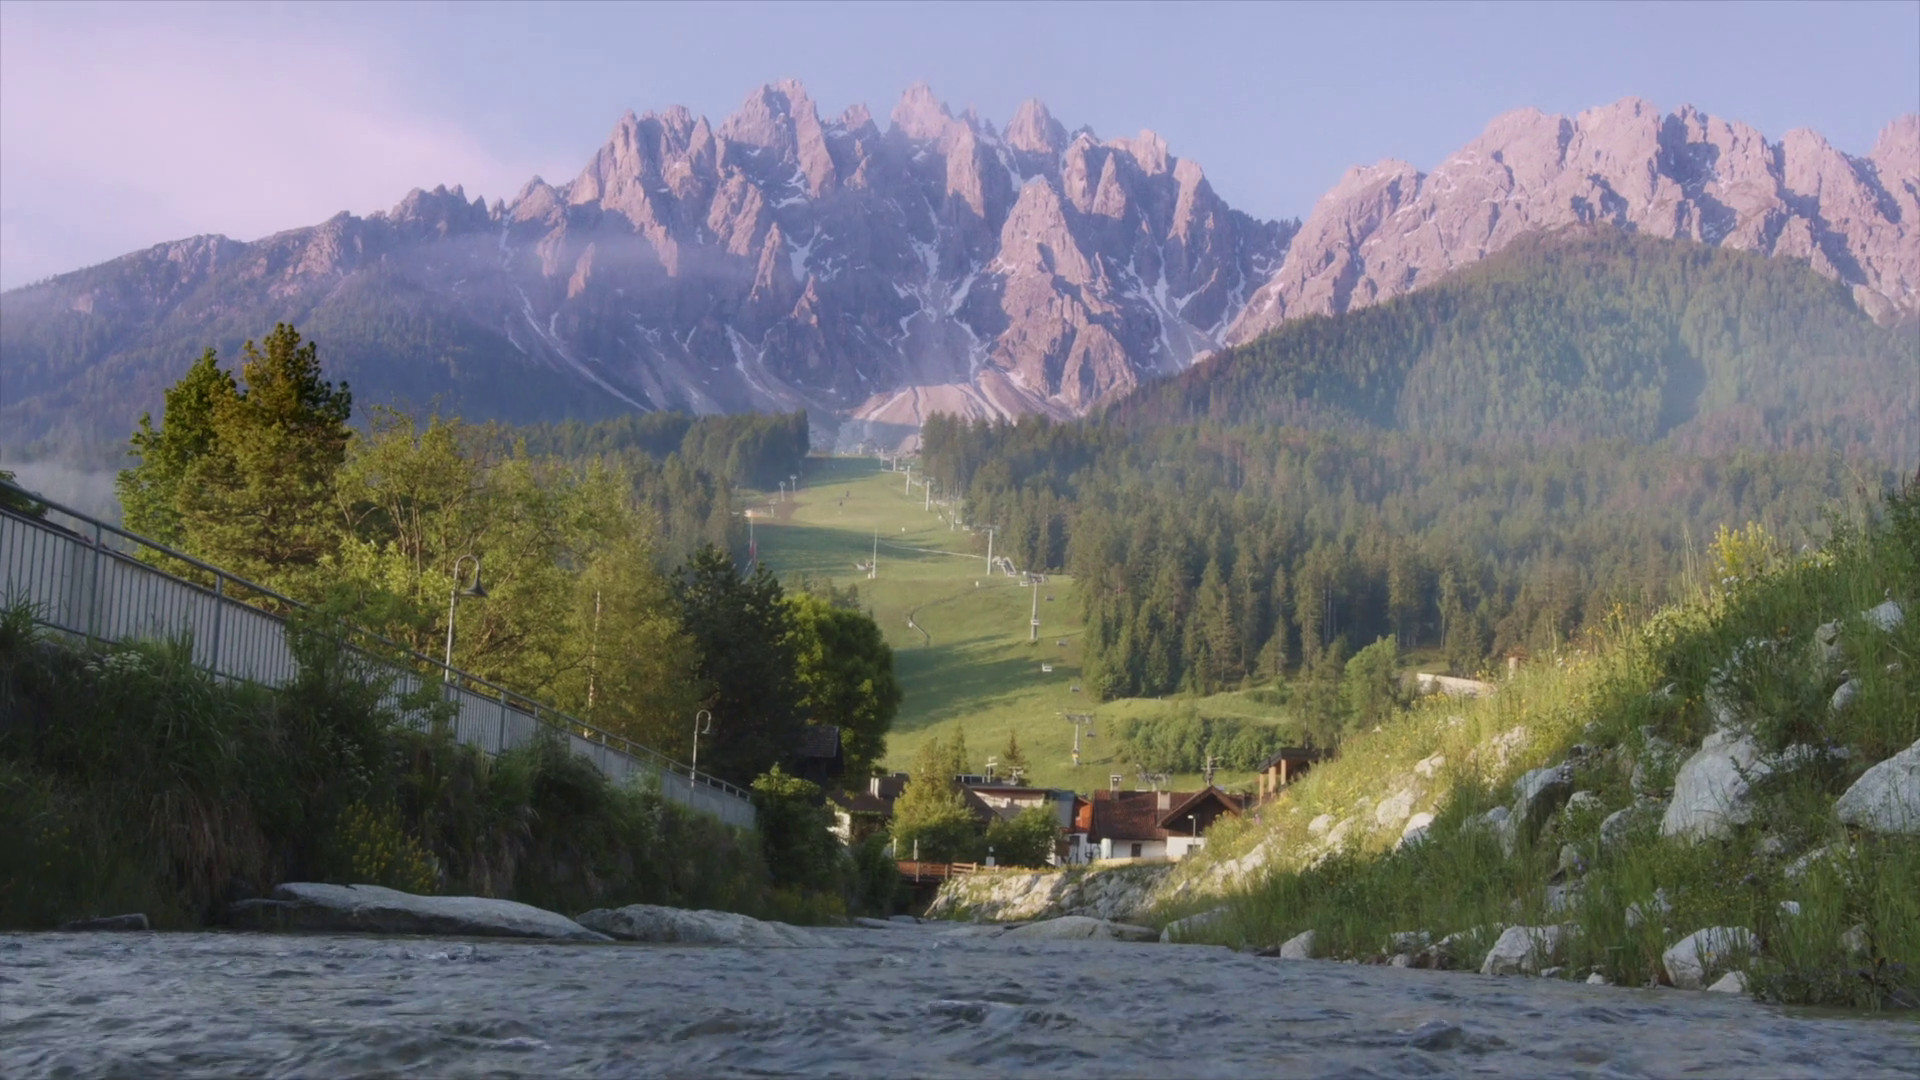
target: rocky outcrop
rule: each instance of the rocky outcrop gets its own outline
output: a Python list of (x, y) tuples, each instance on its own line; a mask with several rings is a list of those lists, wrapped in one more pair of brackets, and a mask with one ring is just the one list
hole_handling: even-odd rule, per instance
[(1875, 832), (1920, 836), (1920, 740), (1913, 745), (1867, 769), (1842, 795), (1835, 805), (1836, 816), (1843, 823)]
[(606, 942), (610, 938), (558, 914), (513, 901), (471, 896), (421, 896), (374, 885), (339, 885), (319, 883), (287, 883), (276, 887), (268, 899), (242, 901), (232, 906), (235, 924), (250, 928), (355, 933), (456, 935)]
[(1569, 117), (1525, 109), (1500, 116), (1476, 139), (1428, 173), (1396, 160), (1353, 169), (1318, 203), (1295, 237), (1277, 274), (1258, 291), (1227, 337), (1242, 343), (1292, 317), (1346, 311), (1410, 292), (1532, 233), (1602, 223), (1663, 238), (1677, 238), (1807, 260), (1816, 271), (1847, 284), (1863, 309), (1883, 323), (1920, 315), (1920, 115), (1903, 116), (1889, 125), (1866, 157), (1849, 157), (1809, 130), (1790, 131), (1777, 143), (1745, 124), (1712, 117), (1688, 106), (1667, 114), (1644, 100), (1630, 98)]
[(1083, 915), (1106, 920), (1127, 921), (1142, 918), (1158, 897), (1158, 891), (1167, 883), (1173, 864), (1045, 871), (1006, 871), (974, 874), (948, 880), (925, 912), (931, 918), (971, 918), (992, 921), (1019, 921), (1071, 915)]
[(637, 904), (614, 909), (596, 909), (579, 915), (578, 922), (583, 926), (618, 940), (652, 943), (705, 944), (753, 947), (817, 947), (823, 944), (818, 936), (787, 924), (763, 921), (733, 913), (708, 910), (689, 910), (653, 905)]

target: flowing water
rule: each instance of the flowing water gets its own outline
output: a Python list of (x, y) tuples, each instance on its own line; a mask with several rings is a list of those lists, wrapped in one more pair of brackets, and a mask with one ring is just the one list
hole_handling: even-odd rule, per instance
[(0, 935), (0, 1076), (584, 1076), (679, 1075), (1246, 1077), (1307, 1075), (1712, 1076), (1920, 1076), (1920, 1025), (1911, 1020), (1826, 1016), (1768, 1007), (1733, 995), (1595, 987), (1542, 980), (1264, 959), (1204, 946), (1020, 941), (977, 930), (933, 926), (822, 931), (829, 947), (810, 949), (558, 944), (481, 940), (219, 933)]

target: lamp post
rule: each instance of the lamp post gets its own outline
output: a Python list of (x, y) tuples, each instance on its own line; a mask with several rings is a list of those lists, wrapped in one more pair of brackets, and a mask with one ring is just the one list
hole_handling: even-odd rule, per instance
[[(443, 675), (443, 680), (450, 679), (455, 631), (455, 615), (458, 599), (462, 596), (485, 598), (487, 594), (482, 584), (480, 559), (477, 555), (467, 554), (459, 557), (456, 561), (453, 574), (453, 584), (450, 592), (448, 624)], [(469, 559), (474, 563), (473, 584), (463, 591), (460, 587), (460, 567)]]
[(697, 768), (699, 741), (700, 735), (711, 733), (712, 717), (710, 711), (703, 709), (697, 712), (694, 718), (692, 760), (690, 766), (689, 787), (692, 792), (697, 779)]

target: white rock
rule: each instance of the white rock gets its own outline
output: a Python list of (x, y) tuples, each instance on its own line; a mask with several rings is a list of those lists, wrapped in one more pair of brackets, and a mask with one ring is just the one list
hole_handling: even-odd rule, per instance
[(1409, 953), (1397, 953), (1390, 958), (1387, 966), (1401, 968), (1411, 968), (1414, 957)]
[(1713, 927), (1697, 931), (1682, 939), (1663, 953), (1662, 962), (1670, 983), (1680, 989), (1703, 989), (1718, 975), (1730, 969), (1739, 957), (1757, 952), (1757, 941), (1747, 929), (1739, 927)]
[(1581, 882), (1576, 881), (1566, 885), (1547, 885), (1544, 891), (1543, 906), (1546, 911), (1553, 914), (1561, 914), (1569, 911), (1576, 905), (1583, 890)]
[(1709, 992), (1744, 994), (1748, 991), (1748, 979), (1745, 973), (1737, 970), (1728, 972), (1711, 985), (1706, 988)]
[(1595, 971), (1590, 974), (1585, 981), (1589, 985), (1595, 985), (1604, 986), (1611, 985), (1610, 981), (1601, 972)]
[(581, 914), (579, 921), (586, 926), (620, 940), (656, 943), (712, 944), (754, 947), (817, 947), (827, 943), (819, 935), (782, 923), (762, 921), (734, 913), (706, 910), (688, 910), (655, 905), (636, 904), (614, 909), (597, 909)]
[(1685, 762), (1675, 780), (1675, 791), (1662, 820), (1662, 835), (1698, 840), (1723, 837), (1751, 818), (1750, 783), (1768, 772), (1759, 747), (1749, 734), (1716, 730), (1703, 741), (1702, 748)]
[(1835, 854), (1830, 846), (1823, 846), (1812, 850), (1798, 857), (1783, 868), (1783, 876), (1789, 880), (1797, 880), (1803, 877), (1813, 868), (1816, 863), (1831, 860)]
[(1398, 932), (1391, 935), (1389, 940), (1390, 948), (1396, 952), (1413, 953), (1428, 947), (1433, 940), (1430, 932), (1423, 930)]
[(1839, 619), (1820, 625), (1815, 632), (1815, 638), (1821, 650), (1823, 662), (1830, 664), (1839, 662), (1844, 657), (1844, 648), (1837, 643), (1842, 626)]
[(1167, 923), (1161, 932), (1159, 939), (1162, 943), (1175, 943), (1191, 939), (1196, 932), (1217, 923), (1226, 916), (1228, 908), (1220, 907)]
[(274, 888), (270, 899), (243, 901), (233, 906), (235, 916), (245, 924), (311, 931), (482, 936), (594, 941), (607, 941), (608, 937), (559, 914), (512, 901), (471, 896), (423, 896), (374, 885), (342, 885), (319, 883), (287, 883)]
[(1562, 966), (1552, 966), (1544, 969), (1539, 972), (1539, 977), (1550, 979), (1564, 978), (1566, 969)]
[(1407, 789), (1402, 789), (1380, 803), (1374, 812), (1376, 824), (1385, 828), (1399, 827), (1411, 814), (1415, 799), (1415, 793)]
[(1796, 901), (1790, 900), (1781, 900), (1776, 907), (1781, 916), (1794, 917), (1800, 916), (1803, 907)]
[(1866, 956), (1870, 951), (1870, 938), (1865, 924), (1855, 924), (1839, 936), (1839, 946), (1851, 956)]
[(1860, 680), (1856, 677), (1851, 677), (1850, 672), (1843, 672), (1843, 676), (1848, 676), (1842, 684), (1835, 691), (1830, 699), (1830, 710), (1837, 713), (1849, 708), (1857, 697), (1860, 689)]
[(1625, 911), (1625, 921), (1628, 929), (1636, 929), (1650, 918), (1656, 918), (1663, 921), (1672, 912), (1672, 905), (1663, 887), (1656, 889), (1652, 897), (1644, 904), (1637, 902), (1629, 904)]
[(1285, 960), (1305, 960), (1313, 958), (1316, 941), (1316, 931), (1307, 930), (1289, 939), (1280, 946), (1279, 958)]
[(1519, 828), (1526, 830), (1530, 836), (1541, 827), (1549, 816), (1569, 799), (1573, 791), (1572, 770), (1570, 765), (1565, 763), (1556, 766), (1531, 770), (1524, 774), (1514, 785), (1515, 798), (1512, 807), (1512, 814)]
[(1444, 754), (1436, 753), (1422, 760), (1414, 765), (1413, 771), (1422, 778), (1432, 779), (1445, 765), (1446, 759)]
[(1402, 831), (1398, 846), (1405, 847), (1415, 846), (1426, 841), (1434, 816), (1431, 812), (1421, 812), (1411, 816)]
[(1079, 915), (1068, 915), (1027, 924), (1007, 931), (1004, 937), (1043, 940), (1087, 940), (1154, 941), (1160, 936), (1150, 928)]
[(1482, 975), (1534, 974), (1561, 958), (1569, 934), (1565, 926), (1552, 925), (1536, 927), (1515, 926), (1505, 929), (1488, 953), (1481, 968)]
[(1328, 831), (1323, 840), (1325, 847), (1330, 851), (1338, 850), (1342, 847), (1354, 824), (1354, 819), (1342, 819), (1333, 828)]
[(1307, 829), (1310, 836), (1318, 837), (1324, 835), (1333, 825), (1336, 819), (1329, 813), (1322, 813), (1309, 822)]
[(1566, 813), (1573, 813), (1596, 812), (1604, 807), (1604, 803), (1600, 796), (1592, 791), (1577, 791), (1570, 796), (1565, 807)]
[(1865, 619), (1883, 631), (1892, 632), (1898, 629), (1904, 622), (1904, 613), (1900, 604), (1890, 598), (1882, 603), (1862, 613)]
[(1872, 766), (1840, 797), (1835, 806), (1837, 817), (1844, 823), (1875, 832), (1908, 835), (1920, 834), (1920, 740), (1908, 748)]

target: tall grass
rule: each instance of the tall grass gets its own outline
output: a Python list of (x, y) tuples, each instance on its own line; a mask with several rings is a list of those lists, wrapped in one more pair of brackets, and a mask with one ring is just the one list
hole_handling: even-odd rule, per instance
[[(1635, 624), (1617, 615), (1568, 656), (1524, 670), (1489, 699), (1429, 702), (1342, 747), (1342, 752), (1251, 818), (1217, 830), (1204, 856), (1180, 865), (1159, 916), (1167, 920), (1219, 904), (1219, 894), (1178, 886), (1216, 880), (1223, 863), (1259, 852), (1260, 874), (1242, 876), (1208, 935), (1226, 943), (1272, 945), (1311, 929), (1321, 954), (1379, 962), (1410, 947), (1395, 934), (1457, 935), (1443, 954), (1424, 953), (1419, 961), (1475, 968), (1503, 926), (1561, 924), (1576, 926), (1560, 966), (1569, 978), (1599, 972), (1612, 982), (1639, 985), (1663, 978), (1662, 954), (1683, 935), (1711, 926), (1746, 926), (1762, 944), (1757, 957), (1739, 962), (1756, 994), (1780, 1001), (1858, 1006), (1920, 1005), (1920, 837), (1861, 833), (1836, 820), (1834, 802), (1868, 767), (1920, 740), (1920, 477), (1863, 525), (1838, 524), (1823, 551), (1793, 556), (1770, 549), (1756, 532), (1721, 537), (1710, 582), (1692, 601)], [(1676, 769), (1714, 727), (1716, 703), (1772, 755), (1796, 745), (1815, 749), (1799, 767), (1778, 769), (1753, 784), (1752, 817), (1724, 839), (1693, 842), (1661, 837), (1659, 823)], [(1512, 799), (1512, 783), (1525, 769), (1571, 761), (1576, 789), (1592, 794), (1505, 849), (1480, 816)], [(1890, 593), (1905, 604), (1906, 622), (1890, 633), (1861, 616)], [(1644, 809), (1619, 843), (1601, 844), (1601, 821), (1638, 801)], [(1399, 843), (1407, 811), (1435, 814), (1424, 843)], [(1844, 667), (1859, 684), (1853, 703), (1836, 712), (1829, 703)], [(1838, 620), (1841, 658), (1826, 658), (1815, 628)]]
[(82, 648), (39, 632), (28, 608), (0, 608), (0, 926), (34, 929), (85, 916), (142, 910), (159, 926), (217, 925), (231, 900), (260, 895), (285, 880), (368, 882), (415, 890), (508, 897), (563, 911), (634, 902), (720, 908), (810, 922), (844, 910), (841, 897), (778, 890), (767, 873), (756, 836), (684, 809), (647, 787), (615, 785), (553, 738), (492, 758), (453, 741), (432, 690), (391, 710), (380, 705), (386, 686), (366, 664), (319, 632), (294, 633), (299, 676), (282, 690), (222, 682), (193, 664), (190, 641)]

